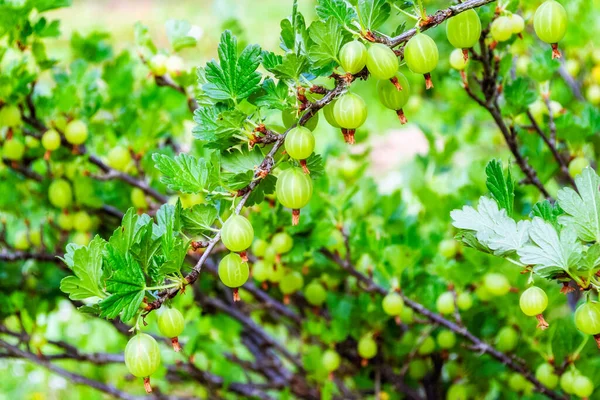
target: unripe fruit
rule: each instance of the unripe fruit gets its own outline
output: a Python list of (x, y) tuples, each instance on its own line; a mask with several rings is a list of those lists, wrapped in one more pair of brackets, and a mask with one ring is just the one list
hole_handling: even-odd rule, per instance
[(579, 370), (574, 369), (570, 369), (564, 372), (560, 378), (560, 386), (563, 391), (568, 394), (573, 394), (575, 389), (574, 388), (574, 384), (576, 379), (580, 374)]
[(249, 270), (248, 263), (242, 261), (241, 257), (235, 253), (230, 253), (221, 260), (218, 267), (218, 274), (223, 284), (231, 288), (237, 288), (243, 285), (248, 280), (249, 274)]
[(458, 383), (456, 384), (452, 384), (449, 388), (446, 396), (446, 400), (465, 400), (468, 398), (468, 394), (467, 387), (463, 384)]
[(470, 9), (455, 16), (449, 19), (446, 26), (446, 32), (449, 42), (455, 47), (459, 49), (467, 49), (473, 47), (478, 41), (481, 35), (481, 22), (476, 10)]
[(556, 388), (559, 382), (559, 378), (556, 374), (552, 365), (548, 363), (543, 363), (536, 368), (535, 375), (536, 379), (537, 379), (551, 390)]
[(496, 337), (496, 346), (499, 351), (505, 352), (509, 352), (515, 349), (518, 342), (519, 336), (516, 330), (511, 327), (507, 326), (501, 329), (498, 333)]
[(171, 75), (176, 76), (180, 75), (181, 73), (184, 69), (184, 61), (181, 57), (174, 55), (172, 55), (167, 58), (166, 63), (166, 67), (167, 73)]
[(406, 324), (410, 324), (414, 322), (414, 312), (411, 308), (407, 307), (403, 307), (400, 317), (401, 321)]
[(21, 160), (24, 154), (25, 150), (25, 146), (20, 140), (15, 137), (5, 141), (3, 145), (3, 149), (2, 154), (5, 159), (13, 161), (17, 161)]
[(436, 301), (436, 307), (438, 311), (442, 314), (451, 314), (455, 312), (454, 296), (452, 292), (445, 292), (438, 297)]
[(158, 313), (157, 321), (159, 330), (163, 336), (171, 339), (173, 347), (176, 352), (180, 351), (181, 348), (179, 344), (178, 337), (183, 331), (185, 326), (184, 318), (182, 314), (178, 309), (172, 308), (161, 308)]
[(116, 146), (110, 150), (107, 156), (107, 161), (108, 165), (116, 170), (121, 171), (125, 171), (131, 162), (132, 159), (129, 151), (127, 148), (120, 146)]
[(71, 238), (71, 242), (72, 242), (81, 246), (86, 246), (89, 244), (90, 240), (90, 234), (87, 232), (76, 232)]
[(473, 304), (473, 300), (471, 294), (467, 292), (463, 292), (457, 295), (456, 304), (460, 310), (465, 311), (471, 308)]
[(451, 52), (449, 62), (450, 62), (450, 66), (455, 69), (461, 71), (465, 69), (468, 64), (469, 60), (465, 60), (461, 49), (456, 49)]
[(367, 58), (366, 65), (371, 75), (377, 79), (386, 80), (394, 77), (398, 70), (399, 65), (398, 58), (394, 52), (386, 45), (379, 43), (374, 43), (370, 45), (367, 54)]
[(73, 225), (76, 230), (80, 232), (89, 232), (92, 227), (92, 221), (88, 213), (84, 211), (79, 211), (73, 215)]
[(292, 250), (294, 242), (291, 236), (285, 232), (280, 232), (272, 236), (271, 242), (271, 246), (273, 247), (277, 254), (283, 254), (287, 253)]
[(305, 160), (313, 153), (315, 145), (315, 139), (313, 134), (309, 129), (302, 126), (297, 126), (289, 131), (285, 139), (285, 150), (291, 157), (297, 160)]
[(147, 209), (148, 205), (144, 191), (138, 188), (133, 188), (131, 192), (130, 198), (132, 203), (135, 208), (140, 209)]
[(57, 222), (59, 227), (63, 230), (68, 231), (72, 229), (73, 229), (73, 219), (71, 214), (61, 213), (58, 217)]
[(440, 348), (445, 349), (449, 349), (455, 346), (457, 339), (455, 333), (449, 330), (444, 330), (440, 332), (439, 333), (437, 337), (437, 343)]
[(345, 44), (341, 49), (339, 53), (339, 58), (340, 64), (344, 71), (351, 74), (355, 74), (361, 71), (365, 66), (367, 62), (367, 50), (364, 44), (359, 41), (355, 40)]
[(569, 174), (569, 175), (574, 178), (582, 173), (584, 169), (590, 165), (589, 161), (584, 157), (577, 157), (570, 161), (568, 168)]
[(130, 339), (125, 349), (125, 363), (130, 373), (137, 377), (148, 377), (157, 370), (160, 364), (160, 350), (157, 341), (149, 335), (144, 333), (139, 333)]
[(432, 353), (435, 349), (435, 343), (434, 339), (430, 336), (427, 336), (423, 341), (418, 348), (418, 354), (421, 355), (428, 355)]
[(563, 6), (559, 3), (553, 0), (547, 0), (539, 6), (534, 15), (534, 29), (538, 37), (543, 41), (550, 44), (554, 44), (562, 40), (566, 32), (567, 26), (567, 13)]
[(505, 276), (501, 274), (497, 273), (489, 273), (484, 276), (484, 286), (487, 291), (491, 294), (495, 296), (502, 296), (506, 294), (510, 291), (510, 284)]
[(578, 307), (575, 313), (575, 324), (578, 329), (585, 334), (590, 335), (596, 335), (600, 333), (600, 303), (596, 302), (586, 302)]
[(518, 373), (512, 373), (509, 379), (509, 386), (513, 391), (518, 392), (530, 392), (532, 384), (522, 375)]
[(328, 349), (323, 353), (321, 361), (324, 368), (329, 374), (339, 368), (341, 362), (341, 358), (338, 353), (334, 350)]
[[(291, 108), (286, 110), (282, 111), (282, 122), (287, 130), (293, 125), (297, 123), (299, 119), (299, 115), (297, 113), (296, 109)], [(310, 131), (314, 131), (318, 124), (319, 118), (319, 114), (317, 113), (308, 120), (304, 126), (304, 127), (309, 129)]]
[[(396, 83), (394, 83), (389, 80), (382, 80), (378, 81), (377, 86), (378, 95), (381, 102), (385, 107), (396, 111), (401, 123), (406, 123), (407, 121), (404, 115), (403, 108), (408, 102), (410, 94), (410, 86), (408, 81), (404, 75), (398, 72), (395, 76), (396, 78)], [(396, 85), (400, 86), (403, 90), (398, 90)]]
[(583, 375), (578, 375), (575, 379), (573, 383), (573, 391), (576, 396), (586, 399), (594, 392), (594, 385), (592, 381), (587, 377)]
[(334, 128), (340, 128), (340, 126), (335, 119), (334, 115), (334, 111), (335, 103), (338, 101), (334, 101), (323, 108), (323, 113), (327, 122)]
[(264, 257), (265, 254), (268, 246), (268, 244), (265, 240), (259, 239), (255, 239), (252, 245), (252, 252), (255, 256), (260, 257)]
[(511, 38), (513, 31), (511, 20), (505, 16), (501, 16), (494, 20), (491, 25), (491, 35), (494, 41), (499, 42), (503, 42), (508, 40)]
[(167, 61), (167, 56), (162, 54), (157, 54), (151, 57), (150, 62), (149, 62), (152, 73), (157, 76), (161, 76), (165, 74), (167, 71), (166, 63)]
[(304, 291), (304, 295), (308, 303), (314, 306), (321, 306), (325, 302), (327, 295), (326, 289), (317, 281), (315, 280), (310, 283), (310, 284), (306, 286)]
[(530, 316), (535, 316), (543, 313), (546, 308), (548, 304), (548, 298), (544, 290), (538, 287), (532, 286), (524, 291), (521, 296), (519, 304), (522, 311), (525, 315)]
[(270, 282), (277, 283), (281, 282), (282, 280), (286, 274), (286, 270), (283, 266), (275, 264), (271, 264), (268, 266), (269, 270), (268, 275), (268, 279)]
[(393, 292), (389, 292), (384, 298), (382, 304), (383, 309), (386, 314), (392, 316), (400, 316), (404, 307), (404, 302), (402, 298), (399, 293)]
[(284, 276), (279, 283), (279, 287), (281, 291), (284, 295), (289, 295), (295, 292), (303, 287), (304, 283), (303, 276), (300, 272), (296, 271), (292, 271)]
[(26, 230), (20, 230), (15, 234), (14, 243), (14, 248), (17, 250), (24, 251), (29, 249), (30, 245)]
[(362, 125), (366, 121), (367, 115), (367, 107), (365, 101), (359, 95), (352, 93), (347, 93), (336, 101), (333, 112), (335, 120), (341, 128), (350, 129), (356, 129)]
[(510, 14), (512, 15), (508, 16), (510, 23), (511, 29), (513, 34), (519, 34), (524, 31), (525, 26), (525, 22), (523, 18), (520, 15), (516, 14)]
[(59, 133), (53, 129), (49, 129), (43, 134), (42, 139), (42, 145), (46, 150), (51, 151), (55, 151), (60, 147), (61, 141)]
[(377, 345), (375, 341), (371, 335), (366, 335), (361, 338), (358, 343), (358, 353), (361, 358), (366, 359), (370, 359), (374, 357), (377, 353), (378, 349), (377, 350)]
[(30, 231), (29, 232), (29, 240), (32, 245), (36, 247), (37, 247), (41, 246), (42, 242), (42, 234), (40, 230), (39, 229), (35, 229)]
[(437, 65), (439, 57), (438, 49), (436, 44), (432, 38), (424, 34), (419, 33), (409, 40), (405, 47), (404, 54), (404, 58), (408, 67), (412, 72), (425, 75), (426, 83), (426, 88), (429, 89), (433, 87), (429, 73), (434, 70)]
[(57, 179), (50, 184), (48, 191), (49, 200), (52, 205), (58, 208), (67, 208), (71, 204), (72, 200), (72, 192), (71, 185), (66, 180), (62, 179)]
[(276, 185), (276, 195), (279, 202), (284, 206), (293, 210), (293, 215), (292, 222), (295, 226), (299, 221), (299, 209), (307, 205), (312, 197), (313, 186), (311, 178), (300, 169), (302, 168), (292, 167), (281, 172), (278, 177)]
[(87, 139), (88, 135), (88, 131), (87, 126), (83, 121), (79, 120), (73, 120), (67, 124), (64, 134), (67, 141), (72, 144), (77, 145), (83, 144)]
[[(570, 59), (565, 61), (565, 67), (570, 76), (576, 77), (580, 74), (581, 66), (578, 60), (574, 59)], [(598, 69), (598, 70), (600, 74), (600, 68), (595, 67), (592, 71), (592, 77), (593, 75), (594, 69)]]
[(269, 277), (272, 266), (267, 264), (264, 260), (257, 260), (252, 267), (252, 276), (256, 281), (261, 282), (266, 281)]
[(598, 85), (594, 84), (589, 86), (586, 91), (586, 98), (591, 104), (596, 105), (600, 105), (600, 85)]
[(250, 247), (254, 239), (254, 231), (252, 225), (248, 219), (240, 215), (232, 215), (223, 225), (221, 232), (222, 240), (225, 247), (231, 251), (236, 252), (244, 251)]
[(35, 149), (39, 148), (40, 144), (40, 140), (32, 136), (26, 136), (25, 139), (25, 145), (26, 147), (31, 149)]
[(420, 380), (425, 377), (428, 371), (428, 367), (426, 362), (421, 359), (415, 359), (409, 363), (408, 372), (410, 378), (414, 380)]
[(0, 110), (0, 127), (6, 127), (13, 128), (22, 125), (21, 113), (18, 107), (14, 105), (4, 105)]

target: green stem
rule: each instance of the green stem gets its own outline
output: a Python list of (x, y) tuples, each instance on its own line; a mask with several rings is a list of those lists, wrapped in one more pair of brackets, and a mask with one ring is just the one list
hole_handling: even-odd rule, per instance
[(575, 360), (579, 357), (579, 355), (587, 343), (590, 337), (590, 335), (584, 335), (583, 341), (582, 342), (576, 350), (571, 356), (570, 359), (574, 361)]
[(147, 287), (144, 289), (147, 291), (168, 289), (178, 287), (181, 285), (178, 283), (173, 283), (171, 284), (163, 285), (159, 286), (155, 286)]
[(528, 265), (521, 263), (521, 262), (510, 257), (505, 257), (506, 260), (518, 266), (522, 267), (526, 267)]
[(395, 4), (394, 5), (395, 9), (399, 12), (410, 18), (416, 20), (414, 21), (418, 21), (419, 19), (419, 17), (415, 15), (404, 10)]

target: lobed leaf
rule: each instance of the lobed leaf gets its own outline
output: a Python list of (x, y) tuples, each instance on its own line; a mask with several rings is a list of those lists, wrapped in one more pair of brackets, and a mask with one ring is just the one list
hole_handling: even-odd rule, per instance
[(558, 220), (562, 225), (573, 226), (576, 230), (578, 235), (581, 240), (588, 242), (600, 241), (600, 178), (592, 168), (586, 167), (581, 174), (574, 179), (579, 193), (569, 187), (565, 187), (558, 192), (558, 203), (564, 211), (566, 215), (558, 216)]

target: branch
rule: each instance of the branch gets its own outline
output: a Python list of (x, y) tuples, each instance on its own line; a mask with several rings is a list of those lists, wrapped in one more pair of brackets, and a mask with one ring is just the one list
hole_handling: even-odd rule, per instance
[(56, 254), (44, 253), (38, 253), (26, 252), (20, 251), (10, 252), (3, 248), (0, 252), (0, 261), (12, 262), (17, 261), (24, 261), (29, 260), (44, 261), (49, 262), (62, 263), (62, 261), (58, 258)]

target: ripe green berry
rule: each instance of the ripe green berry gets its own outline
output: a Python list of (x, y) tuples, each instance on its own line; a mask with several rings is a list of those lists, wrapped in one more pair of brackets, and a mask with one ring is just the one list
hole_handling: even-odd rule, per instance
[(468, 391), (466, 385), (458, 383), (455, 383), (450, 386), (447, 392), (446, 396), (446, 400), (464, 400), (468, 399)]
[(62, 230), (68, 231), (72, 229), (73, 229), (73, 219), (71, 214), (64, 213), (60, 213), (58, 217), (57, 222), (59, 226)]
[(499, 351), (505, 352), (509, 352), (515, 349), (518, 342), (519, 336), (517, 331), (509, 326), (501, 328), (496, 337), (496, 346)]
[(293, 239), (290, 235), (285, 232), (280, 232), (273, 235), (271, 241), (271, 245), (277, 254), (283, 254), (287, 253), (292, 250), (294, 243)]
[(347, 93), (336, 101), (333, 111), (334, 119), (341, 128), (346, 142), (350, 144), (354, 144), (354, 136), (355, 130), (361, 126), (366, 121), (368, 113), (365, 101), (359, 96), (353, 93)]
[(21, 230), (16, 232), (14, 240), (14, 248), (17, 250), (24, 251), (29, 249), (30, 245), (29, 239), (26, 230)]
[(183, 314), (178, 309), (172, 308), (161, 308), (158, 313), (157, 321), (159, 330), (163, 336), (171, 339), (175, 351), (178, 352), (181, 348), (178, 341), (178, 337), (183, 332), (185, 325)]
[(418, 354), (421, 355), (428, 355), (432, 353), (435, 349), (436, 345), (434, 340), (431, 336), (427, 336), (423, 341), (418, 348)]
[(376, 78), (382, 80), (387, 80), (394, 77), (398, 70), (399, 65), (398, 58), (394, 52), (386, 45), (379, 43), (370, 44), (367, 54), (367, 58), (366, 65), (371, 75)]
[(341, 49), (339, 53), (339, 58), (340, 64), (344, 71), (351, 74), (355, 74), (361, 71), (365, 66), (367, 62), (367, 50), (364, 44), (359, 41), (355, 40), (345, 44)]
[(442, 331), (438, 333), (437, 339), (437, 343), (440, 348), (445, 349), (449, 349), (454, 347), (456, 343), (457, 339), (455, 333), (449, 330), (442, 330)]
[(591, 396), (594, 391), (594, 385), (592, 381), (587, 377), (583, 375), (578, 375), (575, 379), (573, 383), (573, 391), (575, 395), (581, 398), (586, 399)]
[(256, 238), (253, 243), (251, 249), (252, 249), (252, 253), (257, 257), (264, 257), (268, 246), (268, 243), (264, 240), (257, 238)]
[(322, 354), (321, 362), (325, 370), (329, 373), (333, 372), (338, 369), (341, 363), (341, 358), (335, 350), (329, 349)]
[(586, 302), (578, 307), (575, 313), (575, 322), (577, 329), (578, 329), (585, 334), (590, 335), (596, 335), (600, 333), (600, 303), (596, 302)]
[(135, 208), (143, 210), (148, 208), (148, 205), (144, 191), (138, 188), (133, 188), (131, 192), (130, 198), (132, 203)]
[(254, 239), (254, 231), (252, 225), (249, 220), (242, 216), (233, 214), (223, 225), (221, 235), (223, 243), (228, 250), (235, 252), (239, 252), (244, 251), (250, 247)]
[(80, 232), (89, 232), (92, 227), (92, 220), (88, 213), (84, 211), (79, 211), (73, 215), (73, 225), (75, 229)]
[(292, 167), (281, 172), (278, 177), (276, 185), (276, 195), (279, 202), (284, 206), (293, 210), (293, 216), (292, 221), (293, 225), (297, 225), (299, 221), (300, 209), (308, 204), (312, 196), (313, 187), (311, 178), (300, 169), (302, 168)]
[(449, 61), (452, 68), (457, 70), (460, 71), (464, 70), (467, 66), (469, 62), (469, 59), (465, 60), (463, 53), (461, 49), (456, 49), (451, 52)]
[(6, 105), (0, 109), (0, 127), (6, 127), (13, 128), (22, 125), (21, 113), (18, 107), (14, 105)]
[(333, 114), (336, 101), (333, 101), (333, 102), (327, 105), (323, 108), (323, 113), (327, 122), (333, 127), (336, 128), (341, 128), (340, 126), (335, 119), (334, 114)]
[(581, 373), (576, 369), (570, 369), (564, 372), (560, 378), (560, 386), (563, 391), (568, 394), (574, 394), (575, 390), (574, 385), (576, 379)]
[(538, 37), (545, 42), (553, 45), (553, 58), (561, 57), (558, 51), (557, 44), (565, 35), (567, 27), (568, 19), (566, 11), (561, 4), (553, 0), (547, 0), (539, 6), (534, 15), (534, 29)]
[(515, 392), (527, 392), (531, 391), (532, 384), (522, 375), (518, 373), (511, 373), (509, 380), (509, 387)]
[(472, 48), (479, 40), (482, 28), (480, 19), (476, 11), (472, 9), (470, 9), (455, 16), (449, 19), (446, 26), (446, 32), (449, 42), (455, 47), (459, 49), (465, 49)]
[(430, 72), (434, 70), (437, 65), (439, 58), (438, 48), (434, 40), (430, 37), (424, 34), (419, 33), (409, 40), (405, 47), (404, 54), (404, 58), (408, 67), (412, 72), (425, 75), (426, 83), (426, 90), (434, 87), (431, 81)]
[(509, 18), (511, 25), (513, 34), (519, 34), (524, 31), (525, 26), (525, 22), (523, 18), (519, 15), (517, 14), (512, 14), (507, 18)]
[(15, 137), (12, 138), (4, 142), (2, 154), (5, 159), (13, 161), (17, 161), (21, 160), (23, 156), (25, 151), (25, 147), (21, 140)]
[(116, 170), (121, 171), (125, 171), (130, 164), (132, 159), (129, 150), (126, 148), (121, 146), (117, 146), (112, 148), (109, 152), (107, 156), (107, 162), (109, 166)]
[(504, 275), (497, 273), (489, 273), (484, 276), (484, 287), (491, 295), (496, 296), (502, 296), (506, 294), (510, 291), (510, 284), (508, 280)]
[(411, 308), (407, 307), (403, 307), (400, 317), (401, 321), (406, 324), (410, 324), (414, 322), (414, 312)]
[(308, 303), (314, 306), (321, 306), (325, 301), (327, 296), (327, 292), (325, 288), (317, 280), (313, 280), (310, 284), (306, 286), (304, 291), (304, 295)]
[(66, 208), (71, 204), (73, 196), (71, 186), (66, 180), (62, 179), (57, 179), (50, 184), (48, 191), (49, 200), (52, 205), (56, 207), (61, 209)]
[(401, 296), (396, 292), (389, 292), (384, 298), (382, 304), (383, 309), (386, 314), (392, 316), (400, 316), (404, 307), (404, 302)]
[(284, 276), (281, 280), (279, 284), (279, 288), (284, 295), (289, 295), (297, 291), (303, 287), (304, 283), (303, 275), (297, 271), (292, 271)]
[(543, 313), (546, 308), (548, 304), (548, 298), (544, 290), (538, 287), (532, 286), (523, 292), (520, 298), (520, 307), (523, 313), (528, 316), (535, 316)]
[(537, 367), (535, 373), (535, 377), (543, 384), (552, 390), (556, 388), (559, 382), (559, 378), (557, 374), (556, 374), (552, 365), (548, 363), (543, 363)]
[(315, 139), (313, 134), (309, 129), (302, 126), (297, 126), (289, 131), (285, 139), (285, 150), (291, 157), (297, 160), (305, 160), (313, 153), (315, 145)]
[(571, 161), (568, 166), (569, 175), (574, 178), (582, 173), (584, 169), (590, 165), (589, 161), (584, 157), (577, 157), (572, 160)]
[(166, 63), (167, 61), (167, 56), (162, 54), (157, 54), (151, 57), (149, 64), (152, 72), (152, 73), (157, 76), (161, 76), (165, 74), (167, 71)]
[[(286, 129), (289, 129), (290, 127), (298, 122), (300, 116), (299, 115), (297, 109), (292, 108), (282, 111), (282, 121)], [(317, 113), (307, 121), (304, 127), (310, 130), (310, 131), (314, 131), (317, 127), (319, 119), (319, 114)]]
[(439, 313), (447, 315), (454, 313), (455, 309), (454, 296), (452, 292), (444, 292), (437, 298), (436, 303), (436, 307)]
[[(401, 123), (403, 124), (407, 122), (402, 109), (408, 102), (410, 94), (410, 86), (408, 81), (402, 73), (399, 72), (395, 75), (396, 79), (396, 84), (395, 83), (389, 80), (378, 80), (377, 87), (378, 95), (381, 102), (385, 107), (396, 111)], [(403, 90), (398, 90), (396, 85), (397, 83)]]
[(65, 129), (65, 137), (68, 142), (75, 145), (79, 145), (84, 143), (87, 139), (88, 135), (88, 131), (87, 126), (83, 121), (79, 120), (73, 120), (68, 123)]
[(252, 276), (256, 281), (261, 282), (266, 281), (269, 277), (272, 266), (268, 264), (263, 260), (256, 260), (252, 266)]
[(230, 253), (221, 260), (218, 267), (218, 274), (223, 284), (231, 288), (237, 288), (242, 286), (249, 278), (249, 268), (247, 262), (243, 262), (241, 257), (235, 253)]
[(42, 234), (40, 230), (41, 229), (34, 229), (29, 232), (29, 240), (33, 246), (37, 247), (41, 246), (42, 242)]
[(460, 310), (464, 311), (468, 310), (472, 307), (473, 303), (473, 300), (471, 294), (467, 292), (463, 292), (457, 295), (456, 304)]
[(505, 16), (501, 16), (494, 20), (491, 25), (491, 36), (495, 42), (502, 42), (506, 41), (510, 39), (512, 35), (512, 24), (510, 19)]
[(281, 265), (279, 265), (272, 263), (268, 266), (269, 270), (268, 275), (268, 280), (271, 282), (276, 283), (280, 283), (286, 274), (286, 269)]
[(424, 378), (427, 373), (429, 368), (427, 364), (424, 360), (420, 359), (415, 359), (409, 363), (408, 372), (410, 378), (418, 381)]
[(124, 355), (126, 365), (130, 373), (135, 376), (144, 378), (145, 387), (147, 392), (151, 392), (151, 389), (148, 377), (157, 370), (160, 365), (160, 350), (157, 341), (149, 335), (143, 333), (139, 333), (131, 338), (127, 344)]
[(61, 140), (59, 133), (53, 129), (49, 129), (43, 134), (42, 139), (42, 145), (45, 149), (49, 151), (53, 151), (57, 150), (60, 146)]
[(87, 232), (76, 232), (71, 238), (71, 242), (72, 242), (81, 246), (86, 246), (89, 244), (90, 240), (90, 234)]
[(361, 358), (365, 359), (369, 359), (374, 358), (378, 351), (377, 344), (371, 335), (366, 335), (361, 338), (358, 343), (358, 353)]

